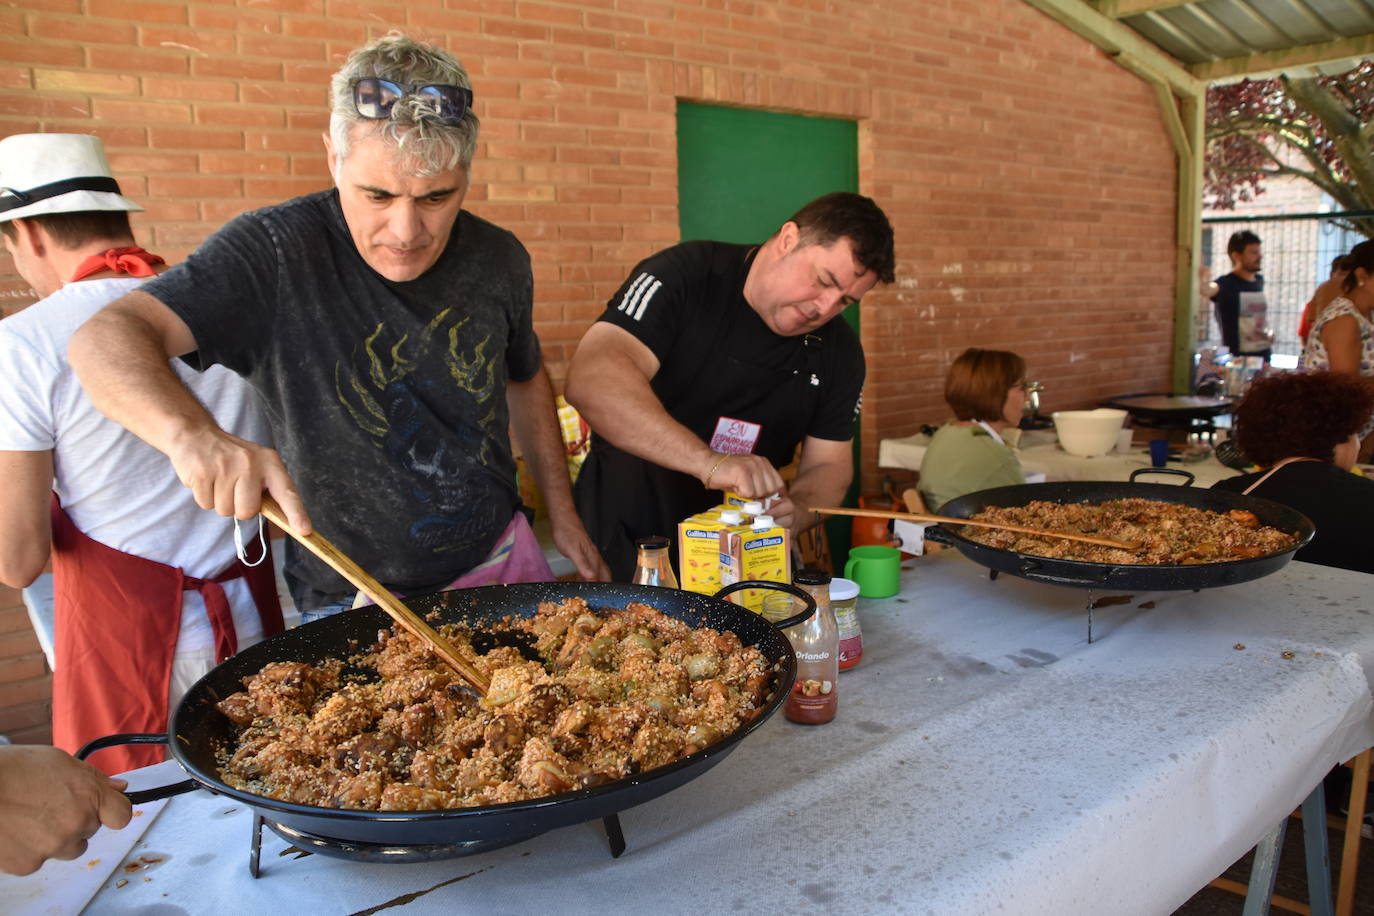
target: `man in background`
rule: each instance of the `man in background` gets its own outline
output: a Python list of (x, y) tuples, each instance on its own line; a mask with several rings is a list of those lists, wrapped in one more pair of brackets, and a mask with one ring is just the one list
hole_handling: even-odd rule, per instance
[(1212, 298), (1223, 344), (1236, 356), (1261, 356), (1268, 362), (1272, 347), (1272, 334), (1267, 327), (1267, 305), (1264, 293), (1264, 278), (1259, 273), (1262, 259), (1260, 238), (1254, 233), (1243, 229), (1229, 238), (1227, 250), (1233, 270), (1216, 281), (1217, 290)]
[[(0, 323), (0, 477), (0, 582), (26, 588), (52, 559), (55, 608), (54, 639), (53, 734), (56, 745), (72, 752), (91, 739), (115, 733), (166, 731), (169, 710), (195, 681), (238, 650), (283, 627), (271, 560), (250, 569), (235, 557), (233, 525), (198, 507), (163, 455), (99, 413), (84, 394), (66, 358), (68, 339), (90, 316), (155, 275), (164, 260), (136, 246), (127, 213), (142, 208), (119, 193), (99, 139), (88, 135), (22, 134), (0, 139), (0, 232), (19, 273), (43, 299)], [(217, 422), (250, 440), (269, 442), (256, 395), (225, 369), (203, 374), (164, 362), (163, 369), (179, 378)], [(133, 747), (104, 750), (92, 759), (111, 774), (162, 760), (162, 748)]]

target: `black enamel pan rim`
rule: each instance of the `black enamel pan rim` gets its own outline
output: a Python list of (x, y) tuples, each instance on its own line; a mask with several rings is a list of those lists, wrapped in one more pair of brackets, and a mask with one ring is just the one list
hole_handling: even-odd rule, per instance
[(990, 506), (1017, 507), (1037, 499), (1066, 504), (1135, 497), (1217, 511), (1242, 508), (1254, 512), (1262, 523), (1299, 536), (1292, 548), (1258, 557), (1208, 564), (1176, 565), (1115, 564), (1037, 556), (981, 544), (942, 525), (938, 537), (955, 546), (964, 556), (986, 567), (1041, 582), (1079, 587), (1104, 587), (1149, 590), (1195, 589), (1236, 584), (1277, 571), (1311, 540), (1315, 530), (1310, 520), (1294, 509), (1273, 501), (1235, 492), (1182, 486), (1105, 481), (1063, 481), (1001, 487), (971, 493), (949, 501), (940, 509), (942, 515), (967, 518)]
[[(1255, 512), (1262, 522), (1290, 534), (1296, 533), (1299, 541), (1293, 547), (1257, 557), (1214, 564), (1165, 565), (1161, 564), (1106, 564), (1090, 561), (1043, 557), (1033, 554), (1015, 554), (1020, 556), (1094, 568), (1107, 565), (1144, 569), (1188, 570), (1246, 562), (1294, 552), (1307, 544), (1316, 531), (1312, 523), (1295, 510), (1271, 500), (1231, 492), (1173, 485), (1128, 483), (1104, 481), (1063, 481), (1009, 486), (980, 491), (951, 500), (943, 506), (939, 514), (961, 518), (969, 518), (988, 507), (1019, 507), (1036, 500), (1065, 504), (1099, 502), (1109, 499), (1142, 498), (1157, 502), (1175, 503), (1196, 508), (1218, 510), (1203, 504), (1205, 500), (1158, 498), (1183, 491), (1223, 496), (1220, 503), (1232, 508), (1273, 510), (1267, 513)], [(1090, 485), (1094, 488), (1112, 486), (1126, 487), (1116, 496), (1085, 496), (1069, 499), (1056, 499), (1038, 492), (1018, 501), (1014, 501), (1030, 488), (1043, 487), (1071, 487), (1077, 484)], [(1015, 552), (975, 541), (942, 525), (947, 536), (983, 548), (1010, 553)], [(1290, 514), (1294, 522), (1306, 523), (1285, 528), (1264, 519)], [(1242, 497), (1244, 502), (1232, 502), (1225, 497)], [(997, 501), (1006, 498), (1008, 502)]]
[[(366, 607), (290, 630), (255, 645), (217, 667), (195, 684), (178, 706), (171, 724), (173, 756), (194, 780), (215, 793), (234, 798), (256, 808), (301, 817), (360, 822), (412, 824), (468, 818), (526, 814), (624, 792), (690, 768), (703, 767), (730, 752), (739, 741), (763, 724), (785, 700), (796, 672), (795, 656), (786, 637), (757, 615), (736, 604), (694, 593), (640, 586), (605, 583), (530, 583), (506, 586), (492, 586), (409, 597), (404, 601), (421, 615), (440, 607), (454, 612), (441, 622), (471, 621), (477, 624), (511, 614), (531, 616), (540, 601), (582, 597), (595, 606), (611, 606), (619, 602), (642, 601), (696, 628), (732, 629), (745, 645), (758, 646), (776, 672), (774, 690), (754, 718), (710, 746), (671, 763), (601, 785), (528, 800), (464, 808), (394, 812), (312, 806), (283, 801), (232, 787), (191, 759), (183, 732), (192, 730), (208, 716), (222, 715), (210, 705), (221, 693), (214, 682), (257, 672), (284, 640), (307, 645), (318, 628), (330, 630), (331, 639), (346, 637), (369, 641), (375, 631), (392, 623), (379, 608)], [(341, 653), (343, 649), (323, 647), (310, 661)], [(708, 618), (724, 616), (725, 623)], [(754, 632), (752, 639), (740, 630)]]

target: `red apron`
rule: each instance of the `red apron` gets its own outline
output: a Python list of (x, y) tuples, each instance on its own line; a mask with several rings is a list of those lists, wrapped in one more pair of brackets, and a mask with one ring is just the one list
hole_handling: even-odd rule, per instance
[[(237, 561), (212, 580), (189, 578), (178, 568), (120, 552), (85, 535), (70, 520), (54, 494), (52, 512), (55, 610), (53, 704), (53, 744), (73, 753), (91, 739), (126, 732), (165, 733), (169, 727), (168, 695), (171, 669), (182, 616), (183, 591), (201, 590), (212, 625), (218, 663), (238, 651), (232, 616), (220, 582), (244, 576), (261, 617), (264, 638), (285, 629), (271, 559), (253, 568)], [(162, 761), (166, 755), (161, 746), (115, 747), (95, 753), (90, 762), (111, 775)]]

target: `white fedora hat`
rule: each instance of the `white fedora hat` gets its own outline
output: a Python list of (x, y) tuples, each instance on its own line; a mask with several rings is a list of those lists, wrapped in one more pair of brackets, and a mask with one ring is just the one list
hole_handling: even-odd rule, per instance
[(100, 140), (94, 136), (81, 134), (32, 133), (11, 135), (0, 141), (0, 221), (50, 214), (89, 211), (142, 211), (142, 207), (120, 194)]

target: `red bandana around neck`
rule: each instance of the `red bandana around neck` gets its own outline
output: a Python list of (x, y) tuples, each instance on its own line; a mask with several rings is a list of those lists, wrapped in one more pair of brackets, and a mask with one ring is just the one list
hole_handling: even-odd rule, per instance
[(91, 256), (81, 262), (70, 282), (79, 281), (89, 276), (106, 270), (128, 274), (135, 277), (150, 277), (156, 274), (154, 266), (166, 263), (165, 259), (138, 246), (115, 248)]

